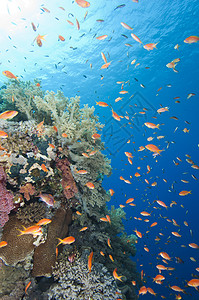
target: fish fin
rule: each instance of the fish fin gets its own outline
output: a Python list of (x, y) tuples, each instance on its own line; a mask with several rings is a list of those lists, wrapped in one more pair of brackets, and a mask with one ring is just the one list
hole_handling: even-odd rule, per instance
[(62, 239), (58, 238), (57, 238), (59, 241), (58, 245), (55, 247), (57, 247), (62, 243)]

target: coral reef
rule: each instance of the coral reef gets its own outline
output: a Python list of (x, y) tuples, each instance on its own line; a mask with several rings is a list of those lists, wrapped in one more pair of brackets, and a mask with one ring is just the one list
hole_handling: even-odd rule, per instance
[(6, 174), (4, 170), (3, 166), (0, 165), (0, 226), (3, 227), (8, 220), (9, 218), (9, 216), (8, 216), (10, 212), (14, 207), (13, 202), (13, 194), (9, 191), (6, 188)]
[[(135, 255), (136, 236), (125, 234), (123, 222), (125, 218), (125, 213), (123, 209), (112, 206), (109, 212), (106, 203), (111, 199), (110, 194), (103, 189), (102, 184), (104, 176), (110, 176), (111, 172), (110, 160), (102, 153), (104, 146), (101, 140), (100, 131), (103, 127), (94, 114), (94, 107), (80, 107), (80, 97), (66, 98), (60, 90), (56, 93), (47, 91), (44, 93), (35, 83), (10, 80), (5, 89), (0, 90), (0, 97), (4, 100), (1, 106), (2, 110), (11, 109), (20, 111), (14, 121), (0, 120), (1, 129), (8, 133), (8, 137), (1, 140), (0, 155), (0, 186), (0, 202), (4, 203), (4, 211), (7, 221), (9, 216), (9, 221), (3, 226), (3, 233), (1, 240), (7, 241), (8, 245), (0, 249), (0, 256), (5, 264), (17, 272), (21, 266), (28, 272), (18, 279), (20, 289), (3, 291), (2, 296), (12, 299), (13, 295), (18, 294), (31, 279), (32, 283), (28, 295), (22, 295), (24, 299), (53, 299), (114, 299), (118, 298), (132, 300), (136, 299), (135, 290), (130, 281), (135, 280), (139, 285), (141, 281), (135, 264), (130, 257)], [(51, 223), (42, 227), (42, 235), (36, 239), (31, 234), (19, 236), (19, 231), (25, 226), (35, 225), (38, 221), (45, 218), (51, 218)], [(53, 205), (39, 202), (39, 194), (51, 194), (55, 201)], [(62, 239), (68, 236), (72, 236), (76, 239), (73, 245), (58, 245), (58, 238)], [(116, 282), (111, 274), (116, 267), (119, 274), (123, 275), (123, 283)], [(94, 259), (90, 274), (88, 270), (88, 255), (92, 250), (94, 254)], [(110, 216), (110, 222), (101, 222), (101, 217)], [(47, 289), (42, 288), (42, 282), (46, 283)], [(101, 249), (105, 255), (99, 254)], [(117, 296), (116, 291), (121, 292)], [(57, 248), (59, 255), (57, 259)]]
[(85, 251), (81, 257), (75, 259), (73, 263), (69, 262), (66, 256), (65, 256), (57, 262), (55, 267), (53, 271), (53, 276), (59, 282), (53, 286), (48, 293), (49, 299), (63, 299), (74, 300), (78, 299), (85, 300), (91, 299), (100, 300), (107, 299), (114, 300), (118, 299), (118, 294), (117, 296), (116, 292), (120, 293), (113, 278), (108, 272), (106, 268), (101, 264), (97, 263), (93, 263), (91, 273), (88, 272), (87, 257), (90, 251)]

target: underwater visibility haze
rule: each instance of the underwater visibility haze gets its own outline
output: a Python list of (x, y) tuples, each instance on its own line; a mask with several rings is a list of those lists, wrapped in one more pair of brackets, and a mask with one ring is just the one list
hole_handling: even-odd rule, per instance
[(199, 128), (198, 124), (199, 108), (198, 102), (199, 88), (199, 1), (127, 0), (92, 1), (78, 0), (0, 0), (0, 226), (0, 300), (45, 300), (49, 299), (96, 300), (170, 299), (199, 300), (199, 229), (198, 225), (199, 165)]

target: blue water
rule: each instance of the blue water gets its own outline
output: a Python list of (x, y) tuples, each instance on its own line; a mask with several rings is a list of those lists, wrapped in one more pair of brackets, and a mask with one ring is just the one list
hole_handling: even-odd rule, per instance
[[(144, 270), (145, 285), (154, 289), (160, 300), (162, 295), (168, 299), (175, 299), (176, 293), (168, 287), (174, 285), (184, 288), (192, 276), (198, 276), (198, 250), (188, 247), (189, 242), (199, 244), (198, 216), (199, 170), (194, 169), (187, 163), (185, 154), (189, 154), (194, 162), (199, 166), (198, 143), (199, 128), (198, 123), (199, 108), (198, 104), (199, 86), (199, 43), (185, 44), (184, 39), (192, 35), (199, 36), (199, 27), (198, 23), (199, 5), (198, 1), (178, 0), (173, 1), (141, 0), (137, 4), (130, 0), (92, 1), (88, 9), (79, 7), (74, 1), (1, 0), (0, 19), (0, 53), (1, 71), (8, 70), (24, 80), (40, 79), (43, 90), (62, 90), (67, 97), (80, 95), (82, 104), (94, 105), (101, 122), (106, 124), (101, 136), (106, 148), (104, 152), (112, 161), (113, 172), (112, 176), (104, 180), (104, 187), (113, 189), (115, 193), (108, 205), (117, 207), (131, 197), (135, 198), (135, 207), (125, 206), (126, 217), (125, 228), (130, 235), (136, 227), (143, 235), (142, 239), (138, 239), (137, 254), (133, 259), (137, 262), (138, 271)], [(163, 250), (173, 258), (168, 266), (176, 269), (172, 271), (162, 271), (165, 279), (161, 286), (153, 282), (153, 278), (159, 273), (155, 266), (162, 263), (158, 254)], [(153, 143), (164, 151), (155, 159), (148, 150), (138, 152), (138, 147)], [(96, 105), (96, 101), (106, 101), (120, 116), (129, 116), (130, 120), (123, 118), (119, 121), (113, 119), (110, 108), (103, 108)], [(148, 51), (131, 37), (131, 32), (137, 35), (144, 44), (157, 43), (157, 49)], [(199, 294), (194, 288), (186, 287), (186, 294), (182, 294), (182, 299), (199, 299)], [(178, 74), (165, 65), (177, 58), (181, 58), (176, 67)], [(161, 207), (154, 201), (159, 199), (169, 205), (174, 200), (177, 204), (167, 209)], [(144, 126), (145, 121), (163, 125), (157, 131)], [(33, 41), (38, 34), (46, 35), (41, 48)], [(102, 51), (110, 64), (108, 69), (100, 70), (104, 63), (101, 57)], [(143, 222), (145, 218), (139, 214), (143, 211), (151, 212), (150, 223)], [(129, 94), (120, 95), (121, 85), (116, 81), (125, 81), (124, 88)], [(132, 166), (128, 162), (125, 151), (131, 152), (134, 157)], [(160, 105), (169, 107), (169, 112), (157, 114)], [(192, 190), (191, 194), (184, 197), (179, 196), (180, 190)], [(174, 237), (170, 232), (179, 230), (182, 238)], [(128, 30), (121, 26), (122, 21), (132, 27), (133, 31)], [(178, 228), (164, 218), (175, 219), (179, 226)], [(100, 41), (95, 38), (105, 34), (109, 36), (104, 40)], [(185, 262), (179, 265), (175, 261), (175, 257), (179, 257)], [(0, 84), (3, 85), (7, 79), (0, 74)], [(121, 175), (132, 183), (128, 184), (119, 179)], [(163, 235), (156, 244), (155, 239), (160, 231)], [(75, 18), (80, 22), (80, 31), (76, 29)], [(37, 32), (32, 31), (31, 22), (37, 26)], [(58, 41), (58, 35), (62, 35), (66, 42)], [(150, 224), (156, 221), (158, 225), (150, 229)], [(166, 137), (158, 141), (156, 135), (162, 135)], [(148, 109), (145, 115), (139, 113), (144, 108)], [(122, 101), (114, 102), (118, 96), (123, 97)], [(133, 175), (138, 171), (142, 176), (137, 178)], [(67, 19), (74, 22), (74, 26), (67, 24)], [(195, 93), (193, 97), (187, 99), (188, 93)], [(150, 187), (153, 181), (157, 182), (157, 187)], [(174, 97), (179, 97), (180, 103), (175, 103)], [(50, 13), (43, 11), (42, 6), (49, 9)], [(146, 175), (148, 164), (152, 171)], [(149, 136), (155, 138), (150, 142), (146, 141)], [(151, 300), (153, 296), (148, 294), (144, 297)], [(183, 133), (184, 128), (190, 129), (189, 133)], [(143, 251), (145, 245), (149, 248), (149, 252)], [(175, 44), (179, 44), (179, 50), (174, 49)], [(141, 216), (142, 222), (133, 218)], [(121, 3), (126, 6), (115, 9)], [(189, 180), (186, 185), (180, 179)], [(188, 228), (182, 223), (188, 221)], [(195, 175), (198, 180), (194, 180), (191, 174)], [(144, 179), (148, 179), (150, 184), (145, 183)], [(60, 10), (60, 6), (64, 7), (66, 11)], [(101, 18), (105, 22), (96, 22)], [(196, 262), (191, 261), (190, 257), (194, 258)], [(89, 14), (84, 18), (86, 10)], [(169, 118), (176, 116), (178, 120)], [(130, 63), (135, 59), (135, 65)], [(175, 165), (173, 160), (180, 164)]]

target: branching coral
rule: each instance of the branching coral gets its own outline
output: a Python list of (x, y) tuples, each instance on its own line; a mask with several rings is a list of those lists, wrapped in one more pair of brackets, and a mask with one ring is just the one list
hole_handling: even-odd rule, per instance
[(97, 263), (93, 263), (92, 269), (91, 273), (88, 272), (87, 261), (87, 257), (83, 258), (83, 257), (78, 258), (72, 263), (69, 262), (65, 256), (62, 260), (57, 263), (53, 272), (54, 278), (58, 279), (58, 283), (48, 292), (49, 299), (58, 299), (78, 300), (76, 299), (86, 300), (90, 299), (101, 300), (107, 299), (111, 300), (118, 299), (116, 292), (119, 292), (114, 281), (114, 277), (110, 275), (105, 267), (101, 264)]

